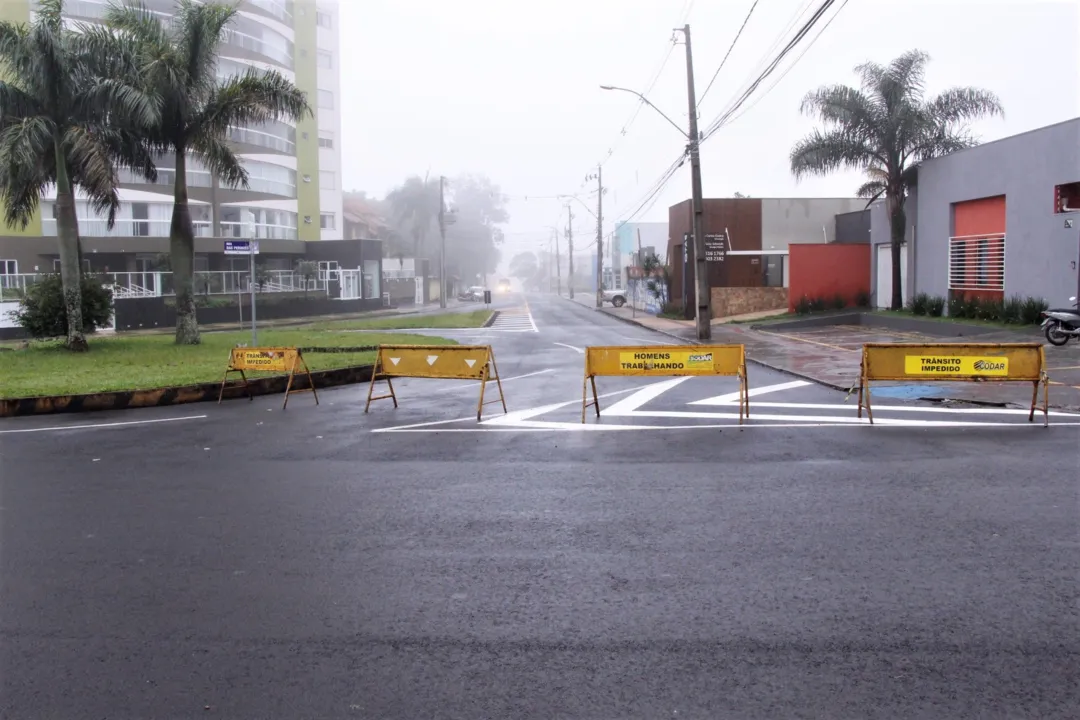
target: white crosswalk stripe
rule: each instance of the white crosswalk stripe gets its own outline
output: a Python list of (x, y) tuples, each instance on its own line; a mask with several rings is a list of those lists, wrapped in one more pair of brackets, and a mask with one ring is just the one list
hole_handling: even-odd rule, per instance
[(499, 311), (499, 312), (493, 324), (485, 329), (489, 330), (507, 332), (539, 332), (530, 313), (527, 308), (516, 308), (514, 309)]

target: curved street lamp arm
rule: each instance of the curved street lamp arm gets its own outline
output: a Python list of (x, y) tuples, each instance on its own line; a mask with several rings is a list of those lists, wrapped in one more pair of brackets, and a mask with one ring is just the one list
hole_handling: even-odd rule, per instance
[(670, 124), (685, 138), (689, 140), (690, 138), (689, 134), (685, 131), (669, 117), (644, 96), (640, 93), (631, 89), (614, 86), (604, 85), (600, 85), (601, 89), (606, 90), (612, 90), (626, 92), (634, 95), (664, 118)]

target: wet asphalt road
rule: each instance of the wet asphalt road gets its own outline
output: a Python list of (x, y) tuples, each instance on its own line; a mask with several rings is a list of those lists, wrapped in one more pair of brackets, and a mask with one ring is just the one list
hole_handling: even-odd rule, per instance
[(755, 418), (743, 432), (732, 426), (729, 378), (653, 383), (627, 379), (601, 380), (604, 409), (620, 413), (580, 430), (581, 348), (588, 344), (659, 343), (667, 340), (557, 298), (529, 297), (533, 331), (455, 331), (459, 340), (493, 342), (512, 415), (478, 427), (474, 417), (475, 387), (449, 381), (402, 381), (399, 410), (384, 402), (364, 416), (361, 387), (325, 391), (319, 408), (300, 394), (283, 414), (279, 398), (87, 416), (0, 421), (0, 718), (215, 718), (1074, 718), (1080, 716), (1078, 429), (1060, 418), (1046, 431), (1013, 414), (954, 414), (894, 401), (894, 426), (854, 427), (838, 423), (855, 412), (840, 394), (751, 366), (751, 387), (774, 388), (751, 401)]

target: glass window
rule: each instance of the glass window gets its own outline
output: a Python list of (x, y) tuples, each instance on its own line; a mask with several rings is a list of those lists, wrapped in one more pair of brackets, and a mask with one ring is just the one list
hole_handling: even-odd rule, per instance
[(335, 229), (336, 225), (336, 217), (334, 213), (322, 213), (320, 217), (320, 225), (321, 229)]
[(320, 171), (320, 189), (327, 189), (329, 190), (336, 189), (336, 178), (335, 173), (328, 171)]
[(318, 26), (326, 28), (332, 28), (332, 16), (328, 13), (317, 11), (316, 14), (316, 21)]
[(13, 260), (0, 260), (0, 275), (13, 275), (18, 274), (18, 268), (17, 261)]
[(334, 109), (334, 96), (332, 92), (327, 90), (319, 89), (318, 92), (318, 107), (328, 109)]
[(331, 132), (320, 131), (318, 141), (319, 147), (326, 148), (334, 148), (333, 136)]
[(318, 67), (326, 69), (332, 69), (333, 65), (333, 57), (331, 53), (320, 50), (317, 55), (317, 61)]

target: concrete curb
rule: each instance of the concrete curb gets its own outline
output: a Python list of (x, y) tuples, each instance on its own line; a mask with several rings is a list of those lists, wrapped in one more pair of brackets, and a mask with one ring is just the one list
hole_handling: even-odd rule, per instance
[[(21, 416), (156, 407), (211, 401), (216, 402), (221, 386), (220, 382), (145, 390), (121, 391), (74, 395), (0, 399), (0, 418)], [(373, 365), (364, 365), (329, 370), (313, 371), (311, 375), (317, 389), (370, 382)], [(248, 380), (252, 396), (284, 393), (288, 376), (280, 375)], [(246, 397), (243, 385), (236, 382), (231, 382), (225, 386), (224, 399), (234, 399)], [(293, 386), (298, 389), (310, 388), (306, 376), (296, 375)]]
[(494, 323), (499, 315), (501, 311), (496, 310), (492, 311), (490, 316), (481, 327), (484, 328), (491, 327)]

